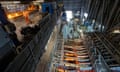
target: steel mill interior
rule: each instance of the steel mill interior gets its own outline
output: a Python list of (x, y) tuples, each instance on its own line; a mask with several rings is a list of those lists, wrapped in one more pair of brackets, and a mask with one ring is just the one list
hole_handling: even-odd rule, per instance
[(120, 72), (120, 0), (0, 0), (0, 72)]

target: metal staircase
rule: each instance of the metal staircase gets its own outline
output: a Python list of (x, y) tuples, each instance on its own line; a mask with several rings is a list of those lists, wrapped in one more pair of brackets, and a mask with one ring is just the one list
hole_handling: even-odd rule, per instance
[(95, 47), (98, 54), (96, 55), (101, 55), (103, 62), (102, 60), (103, 64), (105, 61), (106, 66), (109, 66), (105, 68), (107, 68), (107, 70), (112, 71), (110, 68), (116, 67), (120, 67), (120, 63), (119, 60), (120, 62), (119, 58), (120, 56), (118, 50), (112, 46), (111, 45), (109, 42), (102, 34), (98, 33), (93, 33), (91, 37), (92, 37), (93, 42), (94, 46), (94, 49)]

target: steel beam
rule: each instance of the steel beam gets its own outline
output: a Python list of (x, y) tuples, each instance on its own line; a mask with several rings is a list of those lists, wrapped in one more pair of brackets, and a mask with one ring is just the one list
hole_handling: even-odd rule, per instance
[(111, 19), (115, 11), (115, 8), (116, 10), (118, 3), (119, 5), (119, 0), (115, 0), (115, 2), (112, 9), (110, 13), (110, 15), (106, 23), (107, 28), (108, 26), (107, 30), (109, 28), (110, 22)]

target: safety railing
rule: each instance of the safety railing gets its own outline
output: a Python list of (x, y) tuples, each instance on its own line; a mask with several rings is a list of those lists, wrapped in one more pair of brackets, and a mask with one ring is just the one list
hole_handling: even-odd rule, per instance
[[(91, 52), (92, 54), (91, 54), (94, 60), (93, 62), (94, 65), (93, 66), (95, 70), (95, 72), (111, 72), (111, 70), (110, 70), (109, 66), (107, 64), (105, 61), (102, 55), (100, 52), (95, 46), (94, 42), (93, 41), (90, 36), (89, 36), (86, 39), (87, 42), (86, 42), (87, 46)], [(89, 34), (88, 34), (89, 35)]]
[(96, 37), (100, 40), (105, 47), (111, 54), (114, 58), (115, 56), (116, 61), (120, 64), (120, 54), (119, 50), (112, 45), (103, 35), (99, 34), (98, 36), (97, 33), (94, 33)]
[(54, 22), (53, 24), (52, 21), (51, 15), (48, 15), (39, 22), (39, 26), (41, 27), (40, 30), (29, 43), (22, 51), (21, 53), (17, 55), (15, 59), (10, 63), (4, 72), (34, 72), (37, 64), (40, 59), (40, 58), (45, 50), (45, 46), (48, 40), (48, 38), (49, 38), (54, 26)]
[(109, 67), (105, 61), (102, 55), (101, 54), (98, 49), (93, 50), (96, 51), (97, 54), (95, 54), (95, 58), (97, 58), (95, 60), (94, 67), (96, 71), (97, 72), (111, 72), (110, 68)]
[[(55, 64), (57, 65), (57, 62), (56, 64), (54, 60), (55, 57), (56, 59), (55, 55), (58, 56), (57, 54), (57, 50), (61, 49), (62, 47), (63, 39), (62, 39), (58, 36), (57, 35), (56, 41), (54, 45), (54, 48), (52, 49), (54, 49), (52, 53), (51, 54), (51, 58), (49, 62), (51, 63), (49, 63), (50, 67), (49, 65), (49, 71), (47, 72), (55, 72)], [(58, 62), (59, 62), (60, 64), (61, 60), (60, 58)], [(58, 58), (57, 57), (57, 59), (58, 59)]]

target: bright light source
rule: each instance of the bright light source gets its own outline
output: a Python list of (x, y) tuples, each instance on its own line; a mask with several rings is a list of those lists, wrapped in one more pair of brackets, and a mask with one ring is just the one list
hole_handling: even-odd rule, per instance
[(31, 1), (34, 2), (44, 2), (44, 0), (38, 0), (36, 1)]
[(104, 30), (104, 28), (106, 27), (102, 26), (103, 30)]
[(7, 18), (12, 19), (12, 16), (10, 15), (7, 16), (9, 17)]
[(88, 16), (88, 13), (84, 13), (85, 18), (89, 17)]
[(20, 3), (20, 1), (13, 1), (13, 3)]
[(101, 28), (101, 24), (97, 26), (99, 27), (100, 28)]
[(93, 19), (92, 21), (93, 25), (95, 23), (95, 19)]
[(80, 29), (80, 34), (82, 39), (83, 38), (84, 40), (84, 36), (83, 31), (84, 30)]
[(80, 31), (81, 32), (83, 32), (81, 28)]
[(113, 33), (120, 33), (120, 30), (114, 30)]
[(5, 4), (7, 4), (18, 3), (22, 3), (19, 1), (3, 1), (0, 3), (4, 5)]
[(84, 17), (83, 19), (83, 23), (85, 21)]
[(67, 21), (70, 21), (71, 18), (73, 18), (73, 14), (72, 11), (66, 11), (67, 19)]

